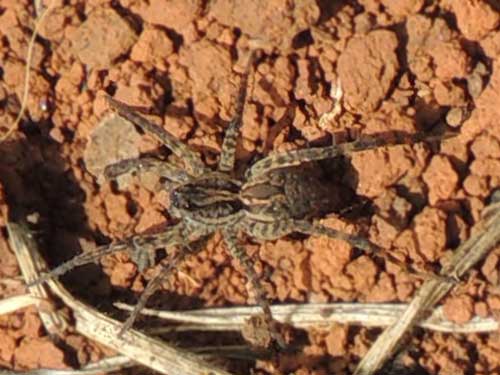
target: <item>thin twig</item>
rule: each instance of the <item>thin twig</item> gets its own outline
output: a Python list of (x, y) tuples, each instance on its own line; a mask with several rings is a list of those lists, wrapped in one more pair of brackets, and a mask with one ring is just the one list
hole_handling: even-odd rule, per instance
[(458, 280), (493, 248), (500, 240), (500, 190), (493, 195), (492, 203), (483, 210), (482, 217), (473, 229), (475, 233), (455, 251), (451, 260), (440, 272), (440, 277), (430, 279), (425, 282), (402, 315), (388, 328), (381, 334), (357, 367), (354, 375), (373, 375), (388, 360), (392, 357), (403, 342), (404, 338), (418, 323), (457, 283), (452, 280)]
[(32, 296), (31, 294), (25, 294), (23, 295), (15, 296), (0, 300), (0, 315), (7, 314), (11, 313), (24, 308), (34, 305), (38, 305), (42, 301), (40, 298)]
[(20, 276), (10, 277), (0, 278), (0, 283), (1, 285), (12, 286), (19, 286), (24, 285), (24, 282), (22, 276), (18, 275)]
[[(289, 324), (297, 328), (324, 327), (329, 327), (333, 324), (353, 324), (368, 327), (382, 327), (392, 325), (406, 309), (409, 305), (401, 304), (323, 303), (325, 304), (297, 304), (275, 305), (271, 306), (273, 317), (279, 322)], [(142, 310), (141, 314), (167, 320), (174, 324), (151, 329), (147, 332), (157, 334), (174, 331), (241, 331), (248, 319), (260, 313), (260, 309), (257, 305), (253, 307), (233, 307), (204, 309), (185, 311), (165, 311), (146, 308)], [(497, 331), (500, 327), (498, 322), (494, 317), (483, 318), (476, 316), (466, 323), (458, 324), (446, 319), (441, 308), (437, 308), (427, 320), (418, 323), (421, 328), (440, 332), (457, 333), (476, 333)], [(114, 307), (129, 311), (134, 307), (123, 303), (115, 303)]]
[(52, 11), (55, 6), (56, 2), (52, 0), (45, 9), (41, 10), (40, 7), (39, 2), (35, 3), (38, 17), (35, 21), (34, 29), (29, 42), (25, 66), (25, 76), (23, 88), (23, 93), (21, 103), (21, 107), (17, 116), (14, 122), (3, 136), (0, 137), (0, 143), (2, 143), (9, 138), (12, 133), (16, 130), (18, 125), (25, 113), (29, 94), (31, 70), (32, 56), (36, 38), (39, 33), (39, 29), (47, 15)]
[[(45, 368), (23, 371), (0, 370), (0, 375), (93, 375), (112, 372), (131, 367), (136, 366), (136, 362), (132, 361), (128, 357), (121, 355), (106, 358), (84, 366), (79, 369), (55, 369)], [(245, 345), (229, 345), (227, 346), (206, 346), (189, 348), (192, 352), (197, 353), (200, 357), (210, 359), (217, 357), (253, 360), (260, 358), (265, 358), (270, 353), (251, 350)]]
[(264, 351), (260, 351), (247, 345), (217, 345), (213, 346), (189, 347), (190, 351), (198, 354), (207, 359), (214, 358), (214, 356), (221, 357), (229, 359), (250, 360), (254, 361), (260, 359), (270, 359), (271, 352), (263, 350)]
[[(179, 349), (132, 329), (124, 333), (122, 337), (117, 336), (123, 324), (99, 312), (93, 308), (77, 300), (56, 280), (49, 280), (47, 284), (51, 292), (58, 297), (72, 310), (75, 323), (75, 331), (106, 346), (145, 366), (162, 373), (172, 375), (196, 375), (201, 374), (228, 375), (229, 373), (205, 362), (192, 353)], [(20, 266), (27, 281), (33, 280), (39, 277), (39, 274), (48, 267), (39, 254), (36, 243), (25, 224), (15, 223), (8, 223), (9, 241), (14, 249)], [(35, 265), (34, 269), (29, 269), (31, 264)], [(37, 284), (34, 288), (41, 287)]]
[[(26, 283), (33, 281), (42, 269), (43, 261), (39, 253), (37, 252), (27, 256), (26, 249), (32, 248), (36, 247), (36, 242), (29, 232), (26, 232), (24, 238), (20, 233), (16, 232), (16, 226), (7, 225), (10, 244), (19, 263), (22, 274)], [(45, 308), (40, 308), (44, 300), (47, 306), (50, 306), (50, 297), (46, 285), (37, 285), (28, 288), (30, 295), (37, 300), (38, 312), (41, 320), (48, 333), (57, 335), (64, 331), (67, 327), (66, 319), (63, 315)]]
[(85, 366), (77, 370), (71, 369), (67, 370), (61, 369), (53, 369), (45, 368), (19, 372), (17, 371), (0, 371), (0, 375), (93, 375), (112, 372), (137, 365), (135, 363), (125, 356), (115, 356), (98, 361)]

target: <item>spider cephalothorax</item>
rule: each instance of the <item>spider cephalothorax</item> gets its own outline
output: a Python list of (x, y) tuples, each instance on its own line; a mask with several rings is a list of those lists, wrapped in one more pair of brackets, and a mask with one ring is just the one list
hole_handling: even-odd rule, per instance
[(209, 172), (207, 175), (193, 180), (193, 181), (173, 188), (170, 197), (171, 204), (170, 209), (174, 216), (204, 225), (211, 226), (218, 228), (228, 224), (236, 222), (243, 214), (241, 211), (243, 205), (239, 197), (239, 192), (241, 184), (237, 181), (217, 172)]

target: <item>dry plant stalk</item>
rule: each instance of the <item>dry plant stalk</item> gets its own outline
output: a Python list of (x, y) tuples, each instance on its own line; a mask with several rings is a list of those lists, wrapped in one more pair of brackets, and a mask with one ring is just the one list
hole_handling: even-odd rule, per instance
[(23, 117), (26, 110), (30, 86), (31, 66), (33, 54), (33, 50), (36, 38), (39, 34), (39, 30), (46, 17), (56, 6), (56, 0), (51, 0), (46, 8), (43, 7), (40, 1), (35, 1), (35, 6), (37, 14), (37, 18), (35, 21), (34, 29), (28, 44), (28, 49), (26, 59), (25, 72), (25, 76), (23, 88), (23, 94), (21, 100), (21, 107), (17, 116), (13, 124), (8, 129), (6, 133), (0, 137), (0, 143), (1, 143), (8, 139), (12, 133), (16, 130), (18, 125)]
[[(117, 335), (123, 324), (99, 312), (93, 308), (77, 300), (56, 280), (51, 280), (46, 283), (51, 293), (58, 297), (72, 310), (75, 323), (75, 330), (81, 334), (102, 344), (124, 355), (134, 361), (164, 374), (175, 375), (198, 375), (202, 374), (221, 375), (228, 375), (229, 373), (201, 360), (195, 355), (186, 351), (178, 349), (159, 340), (151, 338), (135, 330), (131, 329), (124, 333), (120, 339)], [(9, 241), (14, 250), (21, 269), (27, 282), (39, 278), (41, 272), (47, 271), (47, 265), (39, 254), (37, 245), (26, 225), (18, 223), (8, 223)], [(46, 286), (38, 285), (29, 291), (32, 292), (43, 290)]]
[(128, 367), (134, 366), (136, 363), (124, 356), (117, 356), (113, 357), (107, 358), (85, 366), (78, 370), (70, 369), (69, 370), (63, 369), (38, 369), (25, 371), (21, 372), (5, 370), (6, 371), (0, 370), (0, 375), (101, 375), (99, 374), (115, 371)]
[(500, 240), (500, 189), (492, 195), (492, 202), (483, 210), (481, 219), (473, 228), (474, 232), (454, 253), (448, 264), (443, 267), (438, 277), (430, 279), (423, 284), (407, 308), (397, 321), (381, 334), (357, 367), (355, 375), (372, 375), (387, 361), (391, 358), (402, 344), (406, 334), (410, 332), (441, 299), (455, 286), (457, 281), (472, 267), (488, 253)]
[[(295, 304), (275, 305), (271, 306), (271, 311), (277, 321), (290, 325), (296, 328), (329, 328), (333, 324), (345, 324), (360, 325), (366, 327), (385, 327), (395, 323), (407, 308), (408, 304), (348, 303), (323, 303), (319, 304)], [(157, 334), (175, 331), (241, 331), (248, 319), (260, 313), (259, 306), (250, 306), (246, 307), (236, 307), (214, 308), (185, 311), (167, 311), (144, 308), (140, 314), (167, 320), (176, 325), (162, 325), (162, 327), (149, 329), (148, 332)], [(477, 316), (464, 324), (457, 324), (445, 318), (441, 307), (434, 310), (432, 315), (417, 324), (422, 328), (438, 332), (457, 333), (476, 333), (497, 331), (500, 327), (499, 323), (494, 317), (484, 318)], [(131, 311), (134, 306), (118, 302), (113, 305), (120, 309)]]
[[(21, 227), (13, 224), (7, 224), (10, 245), (14, 252), (19, 263), (22, 274), (26, 283), (33, 281), (38, 277), (39, 266), (45, 264), (38, 252), (33, 252), (30, 256), (26, 256), (26, 250), (35, 247), (36, 243), (30, 233), (25, 231), (21, 234)], [(59, 334), (67, 328), (67, 323), (64, 317), (56, 312), (50, 309), (50, 302), (49, 294), (43, 285), (37, 285), (28, 288), (30, 296), (35, 299), (41, 321), (49, 334)], [(19, 295), (17, 298), (23, 297)]]
[[(43, 301), (40, 299), (29, 294), (23, 294), (25, 295), (20, 295), (0, 300), (0, 315), (8, 314), (24, 308), (28, 307), (32, 305), (37, 305)], [(42, 319), (43, 324), (45, 324)], [(45, 327), (46, 329), (49, 327)]]

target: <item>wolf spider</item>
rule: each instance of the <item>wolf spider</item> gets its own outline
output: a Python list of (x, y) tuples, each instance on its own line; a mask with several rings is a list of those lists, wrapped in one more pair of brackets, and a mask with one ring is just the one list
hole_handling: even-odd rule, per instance
[(120, 334), (131, 327), (140, 311), (154, 292), (184, 258), (195, 250), (190, 244), (202, 242), (209, 235), (220, 229), (228, 250), (242, 265), (256, 295), (256, 300), (261, 307), (272, 337), (282, 348), (285, 344), (274, 323), (269, 305), (260, 286), (252, 261), (238, 241), (238, 234), (244, 233), (258, 240), (275, 240), (294, 232), (312, 235), (323, 235), (346, 241), (355, 247), (370, 252), (378, 250), (377, 246), (362, 237), (348, 234), (324, 226), (313, 220), (325, 212), (324, 207), (337, 207), (341, 198), (333, 186), (326, 187), (307, 165), (311, 163), (359, 151), (390, 145), (430, 141), (443, 138), (419, 134), (409, 135), (404, 138), (397, 137), (391, 141), (375, 138), (363, 138), (353, 142), (323, 147), (302, 149), (278, 153), (265, 157), (251, 165), (241, 178), (234, 177), (235, 151), (246, 98), (248, 77), (255, 59), (252, 54), (242, 77), (236, 103), (236, 113), (226, 130), (219, 162), (216, 170), (209, 169), (202, 161), (198, 153), (172, 136), (169, 132), (147, 120), (135, 112), (133, 108), (110, 97), (106, 98), (112, 109), (161, 142), (183, 161), (185, 169), (154, 158), (144, 158), (124, 160), (105, 168), (106, 179), (114, 179), (123, 174), (141, 171), (153, 171), (171, 183), (169, 213), (179, 221), (164, 231), (156, 234), (137, 235), (77, 256), (40, 277), (35, 284), (60, 275), (77, 266), (91, 262), (103, 256), (119, 251), (132, 249), (130, 254), (140, 270), (152, 265), (155, 249), (177, 246), (182, 249), (174, 254), (156, 277), (150, 280), (132, 312), (123, 325)]

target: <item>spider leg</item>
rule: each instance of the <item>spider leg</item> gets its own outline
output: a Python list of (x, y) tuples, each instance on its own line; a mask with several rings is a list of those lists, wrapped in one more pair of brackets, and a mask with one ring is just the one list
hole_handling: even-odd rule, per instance
[[(163, 282), (167, 280), (177, 268), (180, 263), (185, 259), (187, 255), (191, 254), (199, 250), (206, 242), (207, 236), (204, 236), (193, 241), (196, 245), (192, 246), (186, 243), (186, 239), (182, 239), (177, 242), (164, 245), (165, 246), (176, 245), (180, 245), (181, 247), (178, 252), (173, 255), (168, 264), (162, 264), (160, 271), (157, 275), (148, 282), (137, 303), (118, 333), (118, 337), (121, 337), (123, 333), (132, 327), (140, 312), (145, 306), (148, 300), (155, 292), (159, 288)], [(185, 234), (184, 238), (190, 237)]]
[(174, 182), (183, 183), (188, 182), (191, 178), (189, 174), (183, 170), (172, 165), (170, 163), (152, 158), (138, 158), (134, 159), (127, 159), (107, 166), (104, 171), (105, 178), (109, 180), (114, 179), (122, 175), (131, 173), (152, 171), (156, 174)]
[(130, 252), (130, 257), (133, 262), (137, 265), (139, 272), (142, 272), (149, 268), (155, 264), (155, 249), (149, 246), (146, 248), (142, 247), (137, 238), (131, 238), (132, 248)]
[[(149, 235), (140, 235), (134, 236), (125, 241), (121, 241), (108, 245), (98, 247), (91, 251), (80, 254), (46, 273), (41, 274), (39, 278), (28, 284), (28, 286), (34, 286), (45, 282), (51, 279), (62, 275), (79, 266), (95, 262), (105, 256), (121, 251), (127, 250), (133, 248), (137, 253), (138, 249), (143, 252), (153, 252), (156, 248), (163, 247), (167, 244), (170, 246), (180, 243), (181, 234), (183, 225), (178, 224), (160, 233)], [(131, 256), (134, 257), (134, 252)]]
[(382, 249), (370, 241), (360, 236), (352, 235), (315, 223), (312, 223), (302, 220), (294, 222), (295, 231), (311, 235), (324, 235), (331, 238), (344, 240), (352, 246), (363, 250), (367, 253), (382, 258), (386, 258), (401, 269), (412, 275), (422, 277), (422, 273), (417, 272), (410, 268), (403, 262), (389, 253), (381, 251)]
[(265, 222), (245, 221), (241, 224), (246, 232), (257, 239), (266, 240), (274, 240), (294, 232), (298, 232), (311, 235), (315, 234), (320, 235), (325, 235), (331, 238), (340, 239), (346, 241), (352, 246), (363, 250), (369, 253), (373, 253), (379, 250), (378, 246), (366, 239), (360, 236), (348, 234), (319, 224), (313, 223), (303, 220), (297, 220), (290, 219), (286, 220), (276, 220), (272, 222)]
[(277, 344), (282, 348), (286, 348), (286, 344), (283, 337), (277, 330), (276, 323), (273, 318), (269, 303), (265, 296), (261, 287), (258, 281), (258, 277), (255, 271), (251, 260), (243, 247), (238, 242), (237, 237), (235, 232), (230, 230), (224, 230), (224, 239), (227, 246), (233, 257), (238, 260), (245, 270), (246, 276), (252, 285), (252, 287), (256, 295), (257, 302), (263, 311), (267, 326), (270, 327), (271, 335)]
[(95, 262), (105, 256), (117, 252), (126, 250), (130, 245), (124, 241), (109, 245), (110, 246), (100, 246), (93, 250), (77, 255), (68, 261), (45, 273), (43, 273), (35, 280), (34, 280), (26, 285), (30, 287), (49, 281), (49, 280), (63, 275), (69, 271), (79, 266)]
[(233, 170), (235, 161), (235, 154), (238, 136), (241, 125), (247, 93), (248, 79), (252, 64), (255, 58), (255, 52), (250, 53), (245, 71), (240, 80), (240, 85), (237, 98), (236, 99), (236, 109), (235, 114), (228, 127), (226, 130), (222, 146), (222, 150), (220, 160), (218, 166), (218, 170), (222, 172), (230, 172)]
[(368, 253), (374, 253), (381, 249), (376, 245), (367, 239), (360, 236), (348, 234), (341, 231), (318, 224), (302, 220), (295, 220), (291, 226), (293, 226), (293, 231), (301, 232), (302, 233), (312, 235), (324, 235), (328, 237), (336, 239), (340, 239), (350, 244), (351, 246), (356, 247), (365, 251)]
[(366, 137), (352, 142), (323, 147), (294, 150), (271, 155), (257, 162), (246, 172), (245, 177), (248, 180), (256, 176), (264, 174), (274, 169), (300, 165), (305, 162), (321, 160), (331, 158), (343, 154), (378, 148), (384, 146), (411, 144), (425, 141), (428, 142), (445, 139), (454, 136), (454, 134), (434, 135), (429, 135), (421, 133), (406, 135), (396, 134), (393, 139), (388, 140), (372, 137)]
[(188, 252), (181, 248), (173, 257), (168, 264), (162, 265), (159, 273), (149, 281), (147, 285), (134, 308), (122, 326), (118, 334), (118, 338), (122, 336), (124, 332), (131, 328), (140, 312), (145, 306), (148, 300), (155, 291), (160, 287), (162, 283), (170, 277), (179, 264), (186, 256)]
[(116, 100), (109, 96), (106, 96), (106, 99), (112, 108), (121, 116), (135, 124), (147, 133), (155, 137), (171, 150), (171, 151), (185, 162), (188, 169), (193, 175), (198, 176), (205, 172), (206, 169), (198, 153), (194, 151), (185, 144), (181, 142), (166, 130), (150, 122), (145, 118), (136, 113), (132, 107)]
[(408, 267), (408, 265), (387, 252), (383, 252), (381, 248), (367, 239), (360, 236), (348, 234), (316, 223), (312, 223), (304, 220), (278, 220), (270, 223), (266, 222), (253, 222), (251, 221), (242, 223), (245, 232), (258, 239), (271, 240), (277, 239), (293, 232), (299, 232), (311, 235), (324, 235), (331, 238), (343, 240), (353, 246), (382, 259), (388, 260), (402, 270), (420, 278), (425, 277), (433, 277), (429, 274), (423, 274)]

